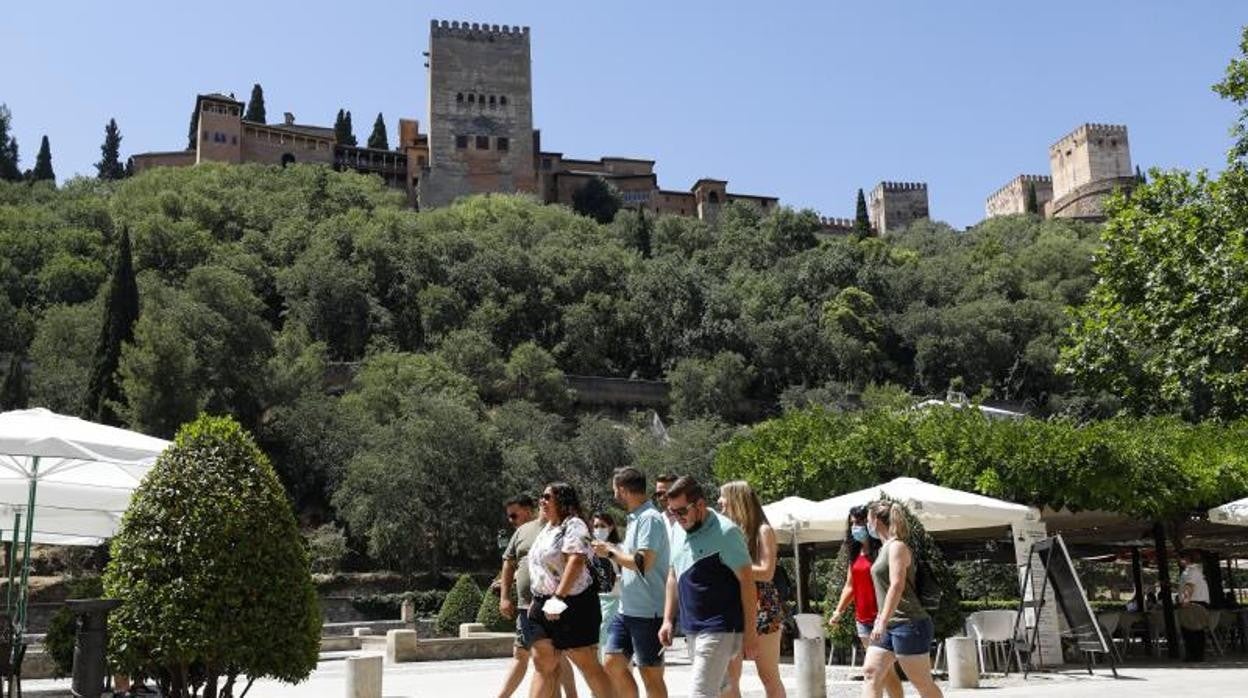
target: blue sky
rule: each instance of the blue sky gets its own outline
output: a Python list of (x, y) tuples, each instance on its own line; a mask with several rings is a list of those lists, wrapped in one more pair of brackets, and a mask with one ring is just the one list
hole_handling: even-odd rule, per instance
[(384, 113), (393, 138), (398, 116), (426, 119), (425, 74), (420, 53), (427, 45), (430, 18), (531, 26), (536, 123), (546, 148), (574, 157), (627, 156), (655, 159), (662, 188), (685, 189), (702, 175), (729, 180), (730, 191), (777, 195), (785, 204), (850, 217), (857, 187), (868, 189), (880, 180), (928, 181), (933, 217), (963, 227), (982, 219), (984, 198), (1017, 173), (1048, 173), (1047, 145), (1087, 121), (1128, 124), (1133, 162), (1145, 167), (1220, 168), (1236, 110), (1209, 90), (1237, 49), (1240, 27), (1248, 22), (1248, 4), (1235, 0), (1199, 2), (1133, 1), (1006, 3), (963, 0), (871, 2), (637, 2), (493, 1), (299, 2), (74, 2), (42, 0), (8, 4), (0, 34), (6, 66), (0, 72), (0, 100), (12, 109), (24, 167), (32, 167), (41, 134), (50, 136), (57, 177), (93, 172), (106, 121), (115, 116), (124, 136), (123, 153), (182, 148), (196, 92), (231, 91), (244, 101), (254, 81), (264, 85), (270, 122), (291, 110), (300, 122), (330, 125), (338, 108), (349, 108), (361, 140), (379, 111)]

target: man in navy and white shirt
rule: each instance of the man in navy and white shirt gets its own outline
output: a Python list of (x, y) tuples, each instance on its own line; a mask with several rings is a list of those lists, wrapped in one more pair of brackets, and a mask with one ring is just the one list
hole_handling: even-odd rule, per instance
[(758, 641), (755, 619), (757, 610), (756, 588), (751, 573), (752, 562), (742, 532), (732, 521), (709, 508), (701, 487), (694, 478), (686, 476), (677, 480), (668, 491), (668, 511), (679, 523), (671, 542), (672, 558), (667, 580), (664, 620), (659, 633), (662, 643), (670, 646), (677, 606), (683, 633), (694, 641), (693, 676), (690, 698), (717, 698), (728, 684), (727, 675), (730, 662), (741, 651), (746, 659), (755, 658)]

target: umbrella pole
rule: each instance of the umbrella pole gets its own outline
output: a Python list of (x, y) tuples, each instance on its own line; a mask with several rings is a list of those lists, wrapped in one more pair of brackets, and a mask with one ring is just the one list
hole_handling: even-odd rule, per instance
[(792, 532), (793, 537), (794, 557), (796, 585), (797, 609), (799, 613), (803, 612), (802, 583), (801, 584), (802, 577), (800, 548), (798, 534), (798, 524), (794, 520)]
[(8, 572), (7, 577), (8, 583), (6, 589), (6, 614), (12, 621), (13, 615), (14, 560), (18, 549), (19, 533), (21, 526), (21, 512), (20, 510), (15, 513), (15, 519), (13, 529), (13, 536), (7, 557), (7, 562)]
[(38, 478), (39, 458), (35, 456), (32, 461), (32, 476), (29, 486), (28, 503), (20, 586), (18, 602), (18, 621), (17, 628), (20, 638), (15, 638), (15, 642), (20, 643), (26, 628), (27, 614), (28, 581), (30, 569), (30, 551), (33, 534), (33, 512), (35, 504)]

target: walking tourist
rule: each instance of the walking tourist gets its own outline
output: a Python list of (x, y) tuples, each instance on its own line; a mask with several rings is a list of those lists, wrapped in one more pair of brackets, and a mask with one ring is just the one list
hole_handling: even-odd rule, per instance
[(654, 503), (657, 509), (664, 517), (669, 529), (673, 528), (676, 524), (667, 511), (667, 493), (672, 484), (678, 479), (677, 476), (668, 473), (664, 473), (657, 476), (655, 480)]
[[(829, 625), (836, 626), (850, 602), (854, 604), (856, 633), (864, 650), (870, 645), (870, 635), (876, 619), (878, 608), (878, 601), (871, 575), (871, 568), (878, 555), (881, 541), (870, 533), (867, 525), (868, 509), (866, 505), (852, 507), (846, 528), (850, 533), (845, 542), (849, 562), (845, 582), (830, 618)], [(903, 698), (903, 688), (895, 670), (883, 672), (882, 683), (889, 698)]]
[[(719, 510), (737, 525), (744, 535), (751, 560), (751, 573), (756, 587), (757, 605), (755, 624), (758, 635), (758, 654), (754, 661), (767, 698), (779, 698), (786, 695), (779, 668), (781, 632), (785, 614), (778, 589), (774, 581), (778, 560), (778, 549), (776, 535), (768, 520), (757, 495), (746, 482), (738, 480), (727, 483), (720, 487)], [(739, 698), (743, 658), (738, 654), (729, 666), (730, 689), (726, 695), (730, 698)]]
[[(532, 634), (528, 613), (531, 602), (531, 590), (527, 556), (544, 522), (537, 515), (533, 498), (523, 493), (506, 501), (505, 507), (508, 523), (516, 528), (503, 554), (503, 564), (500, 576), (500, 613), (507, 619), (515, 618), (516, 634), (513, 652), (513, 661), (504, 685), (498, 694), (500, 698), (509, 698), (523, 681), (529, 663)], [(561, 663), (560, 680), (565, 698), (577, 698), (576, 680), (565, 658)], [(512, 600), (514, 584), (516, 601)]]
[(611, 622), (605, 643), (606, 669), (618, 697), (637, 698), (638, 688), (629, 664), (637, 665), (648, 698), (666, 698), (667, 692), (664, 676), (664, 650), (658, 639), (662, 623), (670, 555), (666, 521), (647, 496), (645, 475), (635, 468), (627, 467), (616, 470), (612, 479), (614, 497), (628, 512), (628, 521), (623, 546), (600, 542), (594, 544), (595, 553), (618, 564), (622, 570), (622, 578), (619, 613)]
[(680, 523), (672, 541), (672, 560), (667, 579), (664, 618), (659, 637), (665, 646), (670, 646), (677, 606), (683, 631), (694, 640), (691, 698), (716, 698), (729, 687), (728, 666), (739, 652), (752, 661), (757, 656), (758, 636), (754, 620), (757, 609), (756, 590), (752, 570), (752, 563), (743, 533), (730, 519), (708, 508), (701, 485), (693, 478), (686, 476), (678, 479), (667, 492), (669, 513)]
[(532, 683), (531, 698), (553, 698), (557, 686), (559, 659), (565, 655), (579, 669), (596, 698), (614, 698), (611, 685), (597, 655), (597, 646), (601, 615), (597, 589), (588, 568), (591, 536), (583, 519), (578, 495), (570, 484), (559, 482), (547, 485), (541, 496), (540, 505), (545, 524), (530, 549), (529, 568), (533, 597), (529, 612), (533, 632), (532, 654), (537, 675)]
[[(609, 590), (604, 591), (599, 587), (599, 596), (602, 618), (599, 634), (599, 644), (600, 656), (606, 646), (609, 629), (613, 620), (618, 615), (621, 590), (621, 570), (618, 564), (611, 559), (594, 555), (590, 561), (598, 570), (598, 578), (609, 583)], [(591, 523), (594, 541), (591, 545), (596, 552), (600, 544), (614, 545), (621, 542), (615, 518), (609, 512), (599, 511), (594, 513)]]
[(871, 576), (880, 606), (869, 637), (871, 643), (866, 652), (864, 664), (864, 682), (861, 694), (864, 698), (882, 698), (887, 675), (893, 673), (894, 662), (898, 663), (922, 698), (943, 697), (931, 676), (930, 646), (934, 635), (934, 623), (920, 603), (916, 588), (917, 566), (907, 542), (909, 532), (902, 507), (892, 502), (876, 502), (869, 507), (867, 526), (883, 542), (871, 569)]

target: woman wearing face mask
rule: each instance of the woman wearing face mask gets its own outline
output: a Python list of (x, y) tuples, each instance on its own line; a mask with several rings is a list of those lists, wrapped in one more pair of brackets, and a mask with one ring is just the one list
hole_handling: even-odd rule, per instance
[[(601, 578), (612, 581), (611, 591), (598, 594), (602, 611), (602, 622), (600, 628), (600, 656), (606, 646), (607, 632), (614, 617), (618, 614), (620, 591), (620, 567), (609, 558), (591, 556), (592, 563), (599, 567)], [(616, 545), (620, 543), (620, 538), (614, 517), (603, 511), (597, 511), (592, 518), (592, 531), (594, 539)]]
[[(837, 605), (830, 617), (829, 625), (835, 625), (840, 619), (850, 602), (854, 604), (856, 632), (864, 649), (869, 646), (869, 638), (877, 616), (878, 604), (871, 575), (871, 567), (877, 556), (881, 543), (878, 537), (874, 536), (867, 526), (868, 506), (862, 505), (852, 508), (846, 525), (851, 534), (845, 541), (850, 563), (847, 569), (846, 579)], [(884, 678), (884, 688), (890, 698), (903, 698), (903, 689), (897, 673), (890, 671)]]

